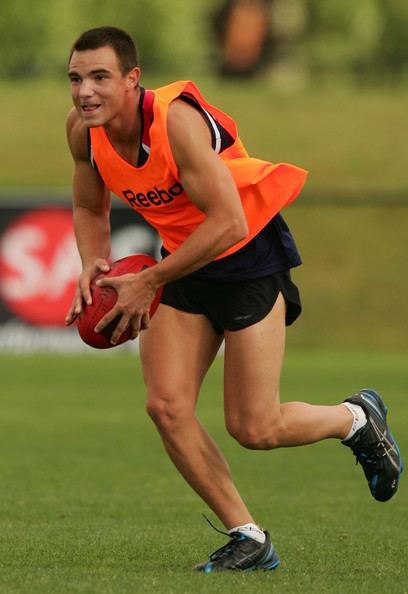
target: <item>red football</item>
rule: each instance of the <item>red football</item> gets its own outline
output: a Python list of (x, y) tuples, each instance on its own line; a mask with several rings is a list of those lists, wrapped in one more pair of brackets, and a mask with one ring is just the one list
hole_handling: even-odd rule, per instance
[[(119, 276), (129, 273), (137, 273), (157, 263), (153, 257), (143, 254), (136, 254), (121, 259), (115, 262), (111, 266), (111, 270), (107, 273), (102, 273), (96, 276), (91, 283), (92, 303), (90, 306), (84, 304), (83, 309), (78, 319), (77, 325), (79, 334), (83, 341), (94, 348), (104, 349), (119, 345), (129, 340), (131, 336), (131, 331), (128, 327), (118, 341), (117, 345), (112, 345), (110, 341), (111, 336), (119, 320), (119, 316), (115, 319), (99, 333), (94, 333), (94, 328), (100, 319), (115, 305), (117, 298), (117, 291), (111, 286), (100, 287), (96, 285), (96, 281), (103, 276), (108, 277)], [(161, 287), (157, 292), (150, 308), (150, 317), (152, 317), (157, 309), (162, 295)]]

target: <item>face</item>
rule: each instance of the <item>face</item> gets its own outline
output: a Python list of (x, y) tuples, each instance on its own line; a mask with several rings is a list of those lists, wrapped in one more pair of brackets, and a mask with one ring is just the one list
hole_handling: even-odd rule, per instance
[(115, 52), (109, 45), (98, 49), (74, 52), (70, 60), (68, 76), (71, 82), (71, 88), (73, 103), (86, 126), (91, 127), (106, 125), (124, 112), (128, 104), (134, 100), (134, 91), (139, 79), (140, 71), (137, 67), (124, 76), (121, 72), (119, 62)]

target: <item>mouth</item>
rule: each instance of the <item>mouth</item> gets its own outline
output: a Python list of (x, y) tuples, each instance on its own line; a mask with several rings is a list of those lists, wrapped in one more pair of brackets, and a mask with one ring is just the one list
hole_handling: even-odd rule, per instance
[(82, 104), (81, 107), (81, 111), (86, 114), (92, 114), (96, 112), (101, 106), (101, 104)]

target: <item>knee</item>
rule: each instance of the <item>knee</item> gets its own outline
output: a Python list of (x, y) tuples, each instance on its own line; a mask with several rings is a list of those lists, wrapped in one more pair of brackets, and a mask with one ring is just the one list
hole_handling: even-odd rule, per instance
[(282, 429), (279, 420), (271, 420), (267, 423), (263, 422), (256, 422), (245, 420), (242, 422), (227, 423), (227, 429), (230, 435), (242, 446), (248, 449), (259, 450), (269, 450), (277, 448), (281, 446), (281, 439)]
[(159, 429), (165, 432), (174, 430), (189, 419), (192, 411), (186, 406), (184, 400), (182, 403), (177, 395), (169, 391), (156, 393), (149, 393), (146, 404), (146, 409), (148, 414)]

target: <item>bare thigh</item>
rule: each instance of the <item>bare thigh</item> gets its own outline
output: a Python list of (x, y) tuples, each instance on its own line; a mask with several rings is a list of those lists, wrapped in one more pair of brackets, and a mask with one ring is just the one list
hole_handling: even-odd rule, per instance
[(161, 304), (155, 315), (152, 319), (148, 330), (142, 332), (140, 340), (140, 350), (143, 372), (148, 391), (148, 399), (167, 401), (169, 405), (175, 406), (176, 402), (190, 411), (194, 408), (202, 381), (220, 346), (222, 338), (215, 333), (211, 324), (205, 316), (183, 312), (169, 306)]
[(279, 386), (285, 347), (285, 313), (286, 309), (284, 297), (280, 293), (274, 306), (270, 313), (261, 321), (240, 331), (225, 333), (225, 410), (226, 424), (229, 432), (241, 442), (258, 441), (261, 434), (270, 435), (273, 424), (279, 420), (280, 414)]

